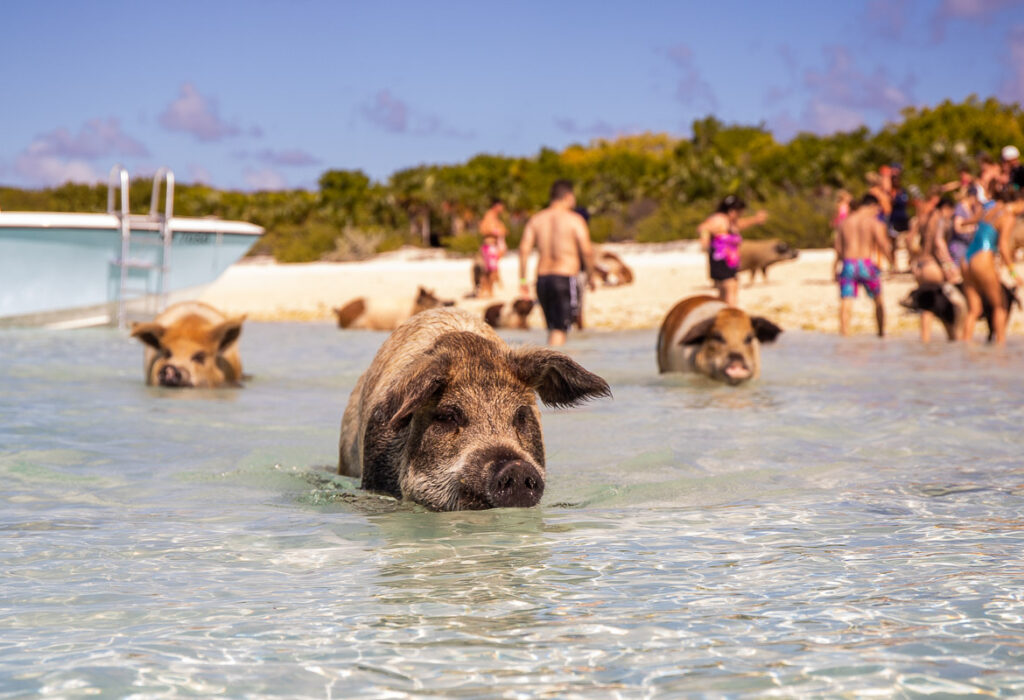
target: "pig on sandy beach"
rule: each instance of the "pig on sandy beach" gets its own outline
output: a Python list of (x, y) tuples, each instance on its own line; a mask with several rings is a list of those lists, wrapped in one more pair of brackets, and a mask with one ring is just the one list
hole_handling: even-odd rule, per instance
[(339, 328), (346, 329), (373, 330), (393, 330), (410, 317), (423, 311), (442, 306), (453, 306), (455, 301), (439, 299), (432, 291), (420, 286), (411, 306), (399, 306), (361, 297), (352, 300), (343, 306), (333, 309)]
[(547, 406), (570, 407), (591, 398), (611, 395), (608, 383), (560, 352), (538, 348), (510, 349), (484, 321), (457, 309), (437, 309), (416, 315), (397, 329), (382, 345), (367, 371), (358, 379), (342, 418), (339, 448), (339, 474), (361, 478), (361, 487), (421, 504), (431, 509), (441, 511), (534, 506), (544, 492), (546, 472), (543, 440), (535, 393)]
[(245, 316), (229, 318), (213, 307), (200, 302), (184, 302), (172, 305), (150, 322), (132, 324), (131, 335), (144, 344), (144, 376), (147, 384), (173, 388), (213, 388), (227, 386), (240, 386), (243, 375), (237, 343)]
[(750, 283), (753, 283), (759, 270), (764, 280), (767, 281), (767, 267), (779, 262), (796, 259), (799, 255), (798, 251), (785, 242), (777, 239), (753, 240), (744, 240), (740, 246), (740, 260), (738, 272), (751, 271)]
[(735, 385), (760, 376), (760, 342), (773, 342), (782, 330), (772, 322), (760, 317), (751, 317), (741, 310), (727, 305), (717, 298), (709, 296), (695, 296), (680, 301), (667, 314), (659, 332), (657, 343), (657, 359), (660, 372), (697, 372), (719, 381)]
[(595, 274), (605, 286), (619, 286), (632, 284), (634, 280), (634, 272), (617, 254), (599, 247), (594, 253), (595, 263)]
[(500, 302), (489, 305), (484, 311), (484, 321), (493, 328), (515, 329), (524, 330), (529, 328), (528, 318), (537, 303), (531, 299), (517, 299), (510, 302)]

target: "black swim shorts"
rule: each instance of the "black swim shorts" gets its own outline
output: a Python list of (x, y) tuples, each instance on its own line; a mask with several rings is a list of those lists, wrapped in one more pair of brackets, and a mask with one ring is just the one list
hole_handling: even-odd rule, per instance
[(738, 267), (732, 267), (724, 260), (719, 260), (709, 255), (709, 270), (710, 278), (715, 281), (722, 281), (736, 278), (738, 273)]
[(548, 329), (553, 330), (568, 331), (578, 314), (580, 299), (577, 276), (543, 275), (538, 277), (536, 286), (538, 299), (543, 311)]

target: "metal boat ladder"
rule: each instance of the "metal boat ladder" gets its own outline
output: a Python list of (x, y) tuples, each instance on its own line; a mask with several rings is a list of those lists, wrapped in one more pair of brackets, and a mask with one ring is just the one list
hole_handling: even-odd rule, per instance
[[(131, 258), (132, 235), (129, 192), (130, 180), (127, 170), (118, 163), (111, 169), (108, 180), (107, 212), (118, 218), (121, 237), (120, 256), (111, 263), (118, 269), (117, 322), (119, 328), (125, 328), (126, 320), (129, 270), (156, 270), (158, 274), (157, 297), (160, 310), (166, 305), (169, 286), (167, 278), (170, 272), (170, 257), (173, 234), (170, 224), (173, 215), (174, 173), (166, 167), (159, 168), (154, 175), (150, 211), (144, 221), (155, 222), (158, 228), (160, 251), (159, 262), (155, 263), (148, 260)], [(166, 184), (166, 197), (163, 213), (159, 209), (159, 196), (162, 182)], [(119, 208), (115, 207), (115, 193), (120, 190)], [(137, 239), (136, 243), (149, 243)]]

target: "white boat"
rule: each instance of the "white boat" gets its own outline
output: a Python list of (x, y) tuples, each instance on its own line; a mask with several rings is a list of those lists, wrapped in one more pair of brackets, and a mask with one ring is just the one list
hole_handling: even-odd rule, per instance
[[(174, 174), (163, 168), (154, 177), (153, 196), (149, 215), (130, 215), (128, 204), (129, 180), (126, 170), (116, 165), (111, 172), (107, 214), (0, 211), (0, 325), (75, 327), (113, 323), (124, 324), (128, 316), (151, 315), (170, 302), (195, 296), (203, 286), (215, 280), (226, 268), (242, 257), (265, 231), (252, 223), (207, 218), (173, 217)], [(167, 183), (164, 212), (159, 211), (159, 194), (163, 183)], [(120, 207), (115, 207), (115, 192), (120, 189)]]

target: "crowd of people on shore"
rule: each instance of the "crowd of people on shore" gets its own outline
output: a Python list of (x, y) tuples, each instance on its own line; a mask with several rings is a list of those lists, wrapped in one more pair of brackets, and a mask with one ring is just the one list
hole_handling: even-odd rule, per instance
[[(984, 309), (989, 309), (994, 340), (1001, 345), (1006, 339), (1007, 308), (1016, 297), (1017, 275), (1013, 267), (1014, 229), (1024, 210), (1024, 170), (1017, 147), (1010, 145), (1002, 149), (998, 163), (984, 153), (977, 158), (977, 170), (963, 165), (956, 181), (930, 186), (925, 194), (916, 186), (904, 187), (899, 165), (885, 165), (867, 178), (867, 193), (855, 203), (846, 191), (838, 194), (834, 219), (837, 274), (841, 292), (840, 328), (843, 335), (848, 332), (849, 308), (858, 286), (863, 286), (869, 297), (875, 301), (879, 335), (884, 334), (884, 310), (881, 303), (880, 261), (888, 261), (890, 271), (897, 272), (896, 250), (907, 250), (910, 272), (919, 286), (931, 288), (952, 306), (965, 308), (954, 334), (957, 340), (970, 340)], [(915, 308), (921, 312), (921, 340), (929, 342), (934, 311), (927, 306)]]
[[(886, 164), (866, 175), (864, 191), (857, 198), (844, 189), (837, 192), (833, 221), (836, 258), (834, 276), (838, 286), (840, 334), (849, 335), (851, 310), (861, 287), (874, 304), (878, 336), (885, 335), (885, 311), (882, 301), (882, 272), (884, 263), (890, 273), (909, 272), (921, 287), (931, 287), (964, 310), (954, 336), (969, 341), (984, 309), (991, 318), (992, 336), (997, 343), (1005, 343), (1008, 305), (1016, 297), (1017, 275), (1013, 266), (1013, 230), (1024, 213), (1024, 168), (1015, 145), (1001, 150), (999, 161), (980, 154), (975, 168), (963, 166), (956, 181), (929, 186), (925, 193), (916, 185), (905, 186), (899, 164)], [(561, 345), (579, 312), (584, 285), (593, 285), (594, 255), (586, 219), (578, 209), (572, 183), (561, 179), (552, 185), (549, 205), (527, 221), (519, 249), (519, 297), (531, 297), (526, 263), (535, 248), (539, 253), (535, 294), (548, 325), (550, 345)], [(739, 307), (738, 278), (743, 230), (766, 222), (769, 215), (764, 209), (747, 216), (745, 201), (732, 193), (722, 199), (716, 210), (697, 227), (697, 234), (708, 257), (709, 277), (722, 302)], [(498, 262), (507, 249), (505, 241), (508, 231), (501, 219), (504, 204), (496, 198), (479, 224), (482, 243), (476, 262), (480, 270), (476, 293), (487, 298), (498, 283)], [(929, 341), (934, 310), (920, 306), (922, 341)], [(910, 270), (897, 270), (898, 250), (906, 250)]]

